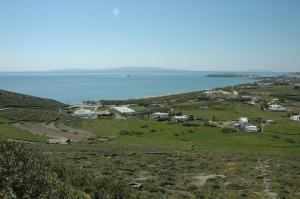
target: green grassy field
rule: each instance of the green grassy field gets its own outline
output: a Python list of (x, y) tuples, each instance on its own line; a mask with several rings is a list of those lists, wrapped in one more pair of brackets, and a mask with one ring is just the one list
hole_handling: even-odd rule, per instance
[(0, 124), (0, 137), (17, 140), (26, 141), (38, 142), (42, 142), (47, 140), (47, 137), (38, 135), (34, 135), (30, 133), (20, 129), (12, 126), (11, 124), (6, 123), (4, 124)]
[[(291, 121), (289, 127), (280, 133), (276, 132), (282, 124), (280, 123), (269, 125), (265, 127), (265, 133), (258, 134), (254, 134), (242, 132), (238, 132), (227, 134), (222, 133), (220, 128), (214, 127), (205, 127), (201, 121), (194, 121), (195, 126), (190, 127), (184, 126), (181, 124), (170, 124), (166, 122), (160, 122), (147, 119), (136, 119), (121, 120), (111, 120), (107, 119), (97, 120), (85, 120), (82, 124), (82, 128), (99, 135), (109, 136), (111, 135), (119, 137), (108, 144), (113, 145), (127, 145), (165, 148), (191, 150), (189, 149), (200, 150), (206, 150), (229, 151), (236, 152), (275, 153), (300, 154), (300, 136), (298, 131), (300, 124)], [(128, 135), (122, 135), (122, 131), (128, 132)], [(289, 132), (295, 132), (294, 134), (290, 134)]]
[[(254, 106), (245, 104), (237, 100), (226, 99), (218, 103), (214, 99), (198, 98), (200, 92), (194, 92), (186, 95), (182, 94), (179, 101), (165, 101), (163, 97), (155, 98), (155, 100), (143, 99), (142, 103), (131, 107), (139, 113), (134, 116), (125, 116), (115, 118), (116, 114), (113, 116), (94, 119), (79, 119), (66, 114), (70, 111), (65, 109), (63, 114), (59, 116), (58, 109), (48, 109), (14, 108), (0, 112), (0, 136), (11, 139), (33, 141), (37, 143), (30, 145), (35, 149), (40, 150), (63, 164), (80, 168), (87, 173), (93, 173), (99, 176), (103, 176), (111, 180), (121, 179), (127, 182), (138, 182), (143, 184), (140, 192), (144, 194), (145, 198), (193, 198), (257, 198), (261, 199), (266, 198), (262, 184), (263, 180), (261, 174), (257, 168), (262, 165), (268, 169), (272, 191), (276, 192), (279, 198), (298, 198), (300, 182), (300, 160), (300, 122), (292, 121), (288, 118), (288, 114), (299, 113), (298, 101), (288, 98), (281, 98), (282, 104), (289, 107), (289, 111), (284, 113), (262, 111), (258, 104)], [(16, 128), (12, 126), (12, 123), (23, 121), (50, 123), (61, 123), (85, 130), (96, 136), (115, 136), (112, 141), (100, 142), (93, 138), (68, 145), (50, 145), (43, 142), (48, 138), (41, 136), (37, 136)], [(207, 126), (207, 121), (213, 119), (218, 122), (223, 122), (240, 119), (239, 117), (248, 117), (250, 121), (261, 120), (274, 120), (275, 124), (265, 124), (263, 133), (248, 133), (241, 131), (224, 133), (220, 127)], [(154, 108), (143, 104), (145, 100), (149, 104), (164, 101), (162, 110), (174, 113), (181, 113), (194, 116), (195, 120), (184, 123), (172, 123), (165, 121), (150, 120), (148, 112), (160, 111), (160, 108)], [(271, 87), (259, 87), (255, 89), (238, 89), (246, 95), (259, 95), (263, 100), (272, 98), (283, 90), (289, 93), (294, 92), (293, 88), (284, 86), (273, 86)], [(215, 177), (201, 183), (201, 178), (210, 175), (220, 175), (225, 177)], [(102, 107), (98, 110), (105, 110), (110, 108)], [(169, 95), (166, 99), (173, 99)]]

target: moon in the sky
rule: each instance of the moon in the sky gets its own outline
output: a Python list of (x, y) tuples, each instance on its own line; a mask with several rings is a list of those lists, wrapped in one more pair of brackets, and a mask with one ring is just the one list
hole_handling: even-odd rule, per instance
[(118, 16), (120, 15), (120, 10), (118, 8), (114, 8), (113, 11), (113, 15), (117, 17)]

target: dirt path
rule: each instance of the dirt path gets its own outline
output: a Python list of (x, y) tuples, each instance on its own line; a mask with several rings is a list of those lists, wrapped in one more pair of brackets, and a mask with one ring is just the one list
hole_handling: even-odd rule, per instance
[(51, 124), (39, 123), (24, 122), (14, 123), (15, 128), (16, 127), (22, 129), (29, 132), (33, 134), (43, 135), (48, 137), (51, 138), (60, 139), (64, 139), (68, 138), (72, 141), (75, 142), (88, 139), (89, 138), (95, 136), (89, 132), (80, 129), (76, 129), (72, 127), (61, 124), (49, 123)]
[(13, 139), (7, 139), (8, 141), (15, 142), (23, 143), (28, 144), (33, 144), (36, 142), (28, 141), (21, 140)]
[(266, 161), (259, 161), (258, 163), (258, 167), (257, 167), (263, 180), (263, 185), (265, 194), (268, 199), (278, 199), (277, 194), (278, 193), (272, 192), (270, 181), (270, 176), (267, 169), (269, 168), (269, 160), (264, 160)]

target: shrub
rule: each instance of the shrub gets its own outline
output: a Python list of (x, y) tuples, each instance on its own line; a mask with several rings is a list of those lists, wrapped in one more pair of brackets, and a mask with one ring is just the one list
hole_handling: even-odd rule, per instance
[(144, 132), (134, 131), (130, 134), (135, 135), (142, 135), (143, 133)]
[(224, 133), (232, 133), (237, 132), (237, 130), (233, 128), (230, 128), (226, 127), (224, 128), (223, 128), (221, 132)]
[(72, 166), (67, 167), (57, 161), (53, 162), (49, 159), (45, 157), (40, 153), (23, 144), (12, 142), (0, 139), (0, 198), (67, 198), (87, 198), (110, 199), (123, 199), (128, 198), (133, 199), (141, 197), (128, 187), (124, 182), (118, 181), (112, 181), (105, 178), (100, 178), (90, 173)]
[(119, 135), (131, 135), (131, 133), (125, 130), (123, 130), (119, 132)]
[(189, 127), (195, 127), (200, 126), (198, 124), (190, 123), (183, 123), (182, 126)]
[[(13, 142), (9, 142), (4, 140), (0, 140), (0, 187), (0, 198), (72, 198), (78, 198), (81, 194), (77, 193), (68, 186), (59, 181), (49, 168), (50, 163), (37, 152), (27, 147), (23, 144)], [(78, 197), (74, 196), (78, 195)]]

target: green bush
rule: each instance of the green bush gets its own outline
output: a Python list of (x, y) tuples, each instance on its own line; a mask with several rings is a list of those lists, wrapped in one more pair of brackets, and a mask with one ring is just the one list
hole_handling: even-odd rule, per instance
[(131, 189), (122, 181), (97, 177), (93, 174), (72, 166), (68, 167), (56, 161), (52, 161), (24, 144), (4, 140), (0, 139), (0, 198), (55, 198), (84, 198), (107, 199), (134, 199), (142, 197)]
[(199, 124), (189, 123), (183, 123), (182, 126), (189, 127), (195, 127), (199, 126)]
[(9, 142), (4, 140), (0, 140), (0, 198), (70, 198), (76, 198), (81, 195), (57, 179), (54, 174), (50, 171), (49, 167), (50, 163), (37, 152), (27, 147), (23, 144), (13, 142)]
[(233, 133), (238, 131), (234, 128), (230, 128), (226, 127), (224, 128), (223, 128), (221, 132), (224, 133)]

